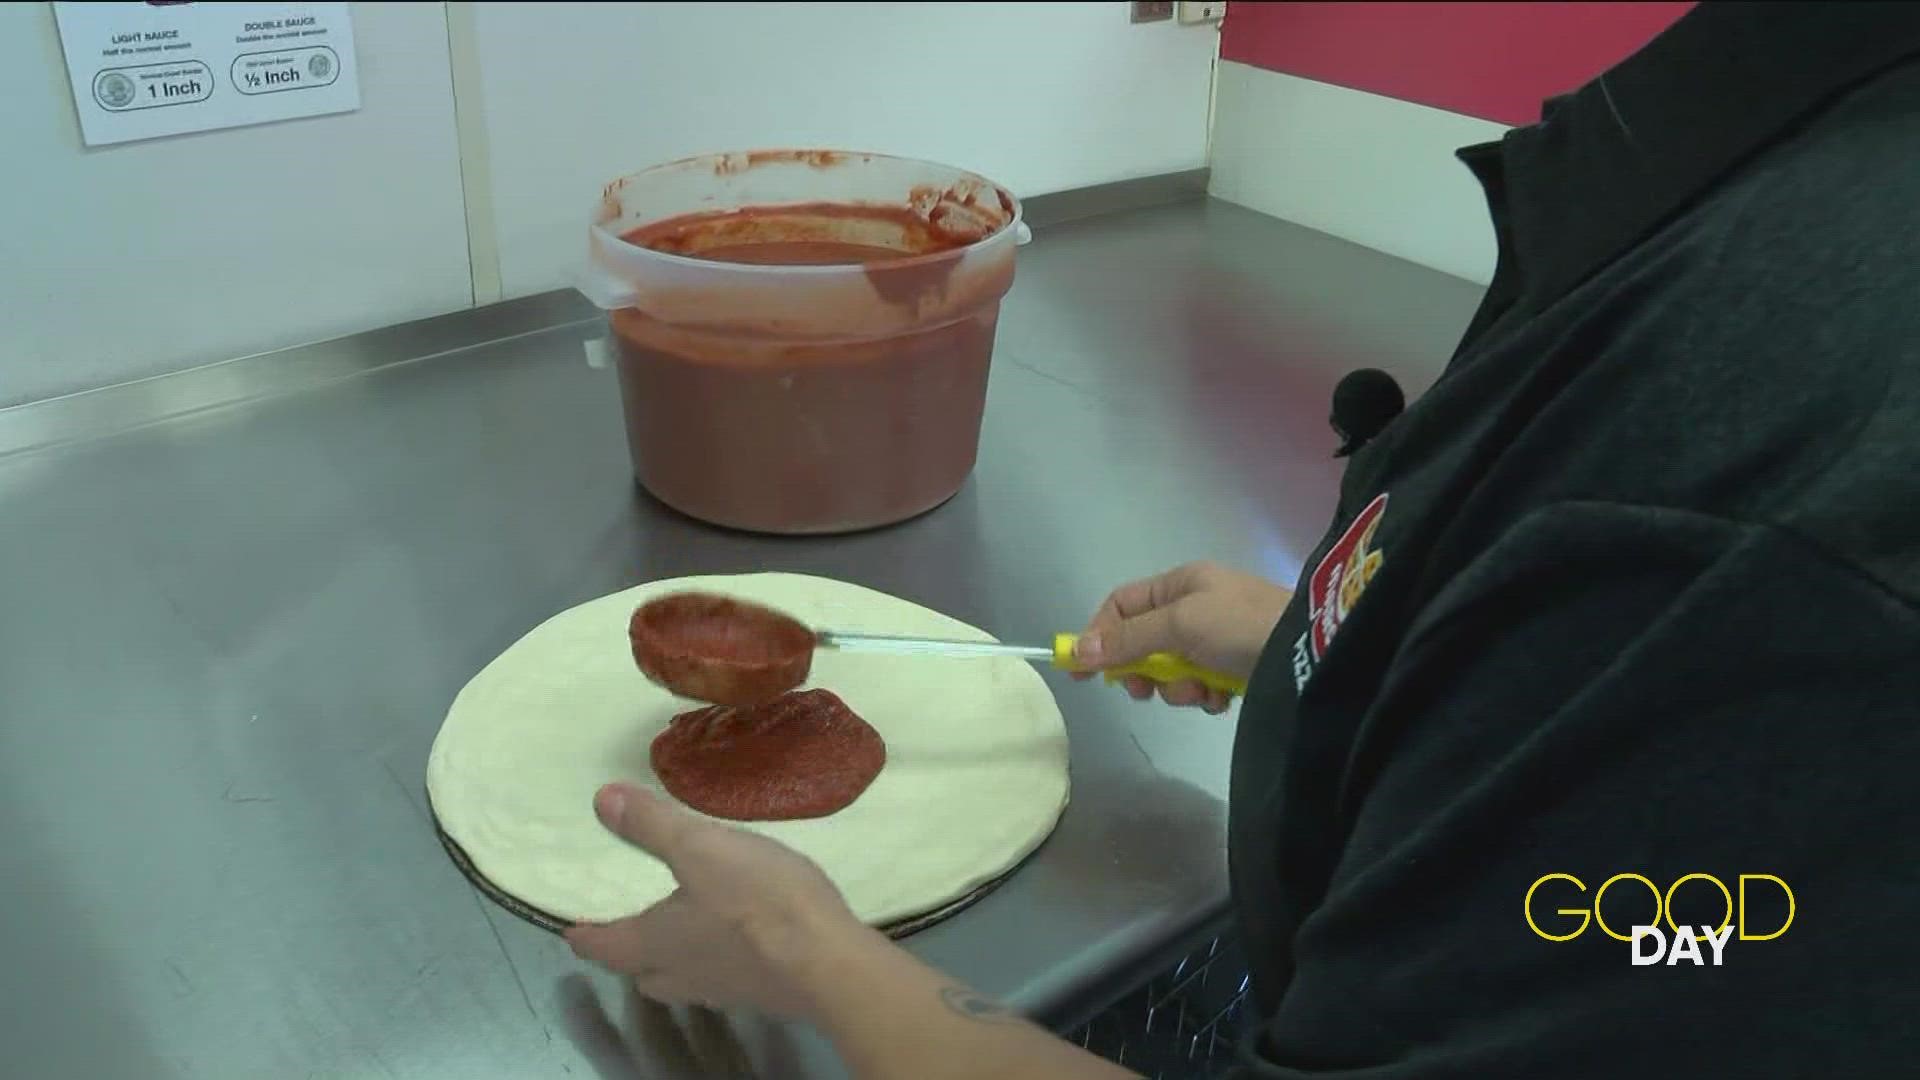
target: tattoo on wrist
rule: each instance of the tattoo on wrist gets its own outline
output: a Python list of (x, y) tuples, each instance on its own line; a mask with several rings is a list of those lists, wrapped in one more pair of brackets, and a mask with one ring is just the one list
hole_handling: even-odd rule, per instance
[(1015, 1022), (1020, 1018), (1004, 1005), (963, 987), (949, 986), (941, 989), (939, 995), (943, 1003), (952, 1011), (971, 1020), (993, 1023)]

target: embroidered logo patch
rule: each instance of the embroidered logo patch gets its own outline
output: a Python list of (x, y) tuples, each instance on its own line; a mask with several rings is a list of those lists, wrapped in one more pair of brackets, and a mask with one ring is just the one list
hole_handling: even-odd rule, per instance
[(1315, 568), (1309, 580), (1310, 643), (1314, 661), (1320, 659), (1347, 616), (1357, 604), (1366, 587), (1383, 563), (1383, 552), (1373, 548), (1373, 539), (1388, 500), (1387, 494), (1383, 492), (1372, 500), (1354, 519)]

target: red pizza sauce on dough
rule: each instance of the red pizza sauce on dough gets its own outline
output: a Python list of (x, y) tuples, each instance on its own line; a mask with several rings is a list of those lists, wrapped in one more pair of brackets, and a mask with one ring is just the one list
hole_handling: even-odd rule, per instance
[(669, 794), (695, 810), (719, 818), (744, 821), (772, 821), (825, 817), (846, 808), (866, 790), (885, 764), (886, 750), (882, 737), (835, 694), (822, 688), (788, 693), (770, 703), (748, 707), (713, 706), (678, 715), (651, 743), (651, 765)]
[(814, 635), (804, 624), (776, 610), (726, 596), (694, 592), (668, 594), (636, 608), (629, 621), (629, 639), (635, 662), (649, 679), (680, 696), (722, 705), (749, 706), (770, 702), (806, 680), (815, 646)]

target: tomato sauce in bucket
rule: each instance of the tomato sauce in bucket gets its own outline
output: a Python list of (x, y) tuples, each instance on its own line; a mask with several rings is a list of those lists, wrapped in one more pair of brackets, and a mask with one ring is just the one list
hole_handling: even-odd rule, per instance
[[(661, 168), (707, 174), (706, 208), (658, 214), (672, 199), (636, 199), (652, 169), (611, 187), (595, 232), (596, 258), (613, 284), (610, 323), (633, 466), (639, 483), (668, 506), (718, 525), (769, 533), (832, 533), (886, 525), (929, 511), (957, 493), (975, 464), (1000, 300), (1012, 285), (1018, 206), (1003, 189), (954, 169), (880, 156), (792, 152), (698, 159)], [(785, 182), (737, 183), (772, 170)], [(650, 218), (629, 212), (628, 203), (657, 210)]]

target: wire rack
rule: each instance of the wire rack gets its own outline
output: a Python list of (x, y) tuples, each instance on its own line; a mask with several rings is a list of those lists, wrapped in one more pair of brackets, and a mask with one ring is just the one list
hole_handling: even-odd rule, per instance
[(1227, 1074), (1245, 1018), (1248, 982), (1247, 968), (1234, 937), (1216, 937), (1183, 957), (1173, 968), (1132, 992), (1070, 1036), (1074, 1042), (1099, 1055), (1154, 1080), (1214, 1080)]

